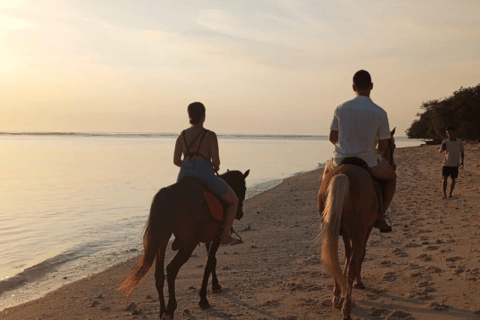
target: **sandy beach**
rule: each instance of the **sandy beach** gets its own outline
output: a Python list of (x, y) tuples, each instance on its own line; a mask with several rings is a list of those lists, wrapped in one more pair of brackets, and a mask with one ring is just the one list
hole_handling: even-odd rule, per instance
[[(460, 170), (453, 198), (442, 200), (440, 169), (443, 155), (438, 153), (438, 146), (426, 146), (397, 149), (395, 155), (398, 177), (397, 191), (390, 210), (390, 217), (394, 231), (383, 236), (375, 229), (369, 240), (363, 270), (364, 290), (354, 289), (352, 317), (356, 319), (480, 319), (480, 145), (471, 143), (465, 145), (465, 168)], [(245, 215), (241, 221), (235, 222), (234, 226), (244, 239), (245, 244), (220, 248), (217, 255), (217, 273), (224, 292), (208, 295), (212, 309), (202, 311), (198, 306), (200, 286), (207, 254), (203, 245), (197, 247), (192, 257), (180, 271), (176, 284), (178, 308), (174, 319), (196, 320), (211, 319), (281, 319), (286, 320), (341, 319), (340, 311), (331, 307), (332, 279), (320, 263), (319, 250), (314, 244), (320, 225), (319, 215), (316, 209), (316, 194), (321, 181), (322, 170), (318, 169), (289, 178), (276, 187), (247, 200), (244, 207)], [(106, 271), (65, 286), (37, 300), (0, 312), (0, 319), (16, 320), (79, 319), (158, 319), (159, 304), (152, 271), (128, 299), (117, 292), (117, 288), (135, 264), (135, 259), (118, 265)], [(173, 257), (173, 251), (167, 249), (167, 262)]]

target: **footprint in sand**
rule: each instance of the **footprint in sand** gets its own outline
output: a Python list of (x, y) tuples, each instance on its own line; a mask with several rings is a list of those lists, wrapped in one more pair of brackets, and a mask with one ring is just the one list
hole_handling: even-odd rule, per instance
[(427, 254), (421, 254), (416, 258), (419, 259), (425, 262), (431, 261), (433, 260), (431, 256)]
[(408, 257), (408, 254), (403, 250), (399, 248), (397, 248), (392, 251), (393, 254), (399, 257)]
[(430, 266), (426, 268), (426, 273), (429, 274), (439, 273), (443, 272), (443, 270), (437, 267), (434, 266)]
[(403, 246), (406, 248), (413, 248), (420, 247), (421, 245), (414, 242), (409, 242), (411, 243), (407, 243)]
[(452, 257), (450, 257), (446, 258), (446, 261), (449, 262), (455, 262), (459, 260), (463, 259), (463, 258), (456, 256)]

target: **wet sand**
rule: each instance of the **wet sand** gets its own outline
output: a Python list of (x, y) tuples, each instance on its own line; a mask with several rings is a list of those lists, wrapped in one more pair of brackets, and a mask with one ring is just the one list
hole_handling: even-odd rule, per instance
[[(465, 169), (461, 169), (453, 199), (442, 200), (440, 168), (443, 159), (436, 145), (398, 149), (396, 155), (398, 178), (397, 192), (390, 210), (394, 232), (384, 235), (374, 230), (369, 241), (363, 269), (364, 290), (354, 289), (352, 317), (356, 319), (480, 319), (480, 145), (468, 144), (465, 151)], [(203, 311), (198, 307), (198, 296), (206, 258), (205, 246), (198, 246), (192, 257), (180, 271), (176, 284), (178, 308), (175, 319), (289, 319), (341, 319), (340, 311), (331, 307), (332, 279), (320, 263), (318, 248), (313, 245), (321, 223), (316, 208), (316, 194), (321, 181), (321, 169), (288, 178), (280, 185), (246, 201), (244, 218), (233, 226), (244, 238), (245, 244), (220, 248), (217, 255), (217, 273), (224, 292), (217, 294), (208, 293), (211, 309)], [(115, 290), (136, 263), (132, 259), (96, 275), (65, 286), (40, 299), (0, 312), (0, 319), (18, 320), (75, 319), (158, 319), (159, 306), (152, 271), (128, 299)], [(170, 248), (167, 252), (167, 262), (174, 255)]]

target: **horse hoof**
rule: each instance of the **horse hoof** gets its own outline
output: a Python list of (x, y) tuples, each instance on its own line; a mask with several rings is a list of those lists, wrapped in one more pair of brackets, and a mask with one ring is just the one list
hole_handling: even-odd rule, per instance
[(204, 302), (199, 302), (199, 305), (202, 310), (205, 310), (210, 308), (211, 307), (209, 303), (208, 302), (208, 301)]
[(342, 307), (343, 303), (343, 299), (342, 299), (335, 297), (334, 297), (332, 301), (332, 304), (334, 308), (336, 308), (340, 309)]
[(173, 320), (173, 316), (165, 314), (161, 319), (162, 320)]
[(223, 292), (223, 290), (221, 286), (218, 286), (213, 288), (212, 286), (212, 293), (217, 294)]
[(353, 285), (354, 288), (359, 289), (365, 289), (365, 286), (363, 282), (362, 281), (358, 281), (357, 279)]

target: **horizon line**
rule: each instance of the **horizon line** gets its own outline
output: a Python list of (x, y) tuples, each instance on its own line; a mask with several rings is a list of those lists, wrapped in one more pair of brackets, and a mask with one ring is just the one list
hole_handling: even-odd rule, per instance
[[(178, 133), (160, 132), (100, 132), (94, 131), (92, 132), (84, 131), (24, 131), (0, 131), (0, 135), (33, 135), (56, 136), (54, 135), (63, 136), (135, 136), (178, 136)], [(313, 137), (328, 137), (328, 135), (314, 134), (286, 134), (264, 133), (217, 133), (218, 137), (227, 136), (233, 136), (256, 137)], [(397, 136), (398, 137), (411, 139), (407, 136)]]

